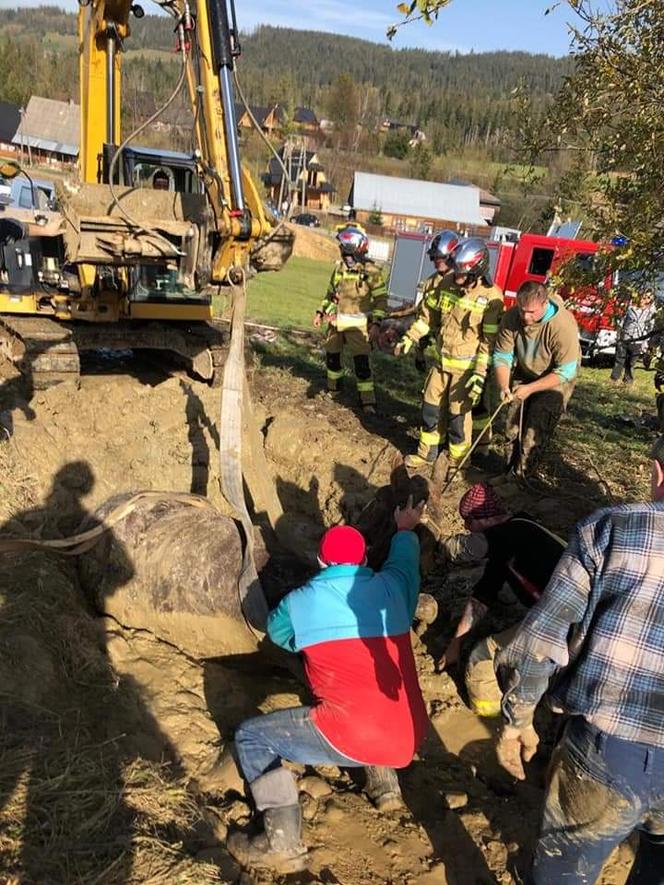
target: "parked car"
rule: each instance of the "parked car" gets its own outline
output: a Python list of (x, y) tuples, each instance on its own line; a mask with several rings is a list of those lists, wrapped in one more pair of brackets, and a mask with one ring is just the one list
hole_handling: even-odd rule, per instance
[(52, 210), (56, 208), (56, 197), (55, 184), (51, 181), (33, 178), (30, 182), (26, 176), (21, 175), (14, 179), (11, 184), (9, 204), (25, 209)]
[(294, 223), (300, 225), (312, 227), (320, 227), (320, 222), (316, 215), (309, 213), (302, 213), (292, 217), (290, 220)]

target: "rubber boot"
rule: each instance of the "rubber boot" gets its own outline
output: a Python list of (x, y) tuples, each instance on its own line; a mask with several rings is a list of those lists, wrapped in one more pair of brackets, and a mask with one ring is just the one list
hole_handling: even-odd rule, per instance
[(370, 766), (365, 768), (366, 778), (365, 791), (378, 811), (385, 813), (402, 809), (404, 805), (396, 771), (392, 768), (380, 766)]
[(264, 832), (252, 837), (242, 833), (234, 833), (229, 836), (227, 842), (227, 849), (242, 867), (271, 870), (284, 874), (302, 871), (306, 866), (308, 856), (306, 847), (301, 841), (302, 819), (299, 804), (265, 809), (263, 816)]
[(446, 482), (449, 482), (453, 477), (459, 473), (459, 468), (463, 461), (463, 458), (454, 458), (450, 456), (448, 459), (447, 471), (445, 479)]
[(420, 444), (417, 453), (407, 455), (404, 459), (404, 463), (407, 468), (415, 470), (434, 467), (433, 466), (438, 456), (438, 451), (437, 447), (427, 447)]

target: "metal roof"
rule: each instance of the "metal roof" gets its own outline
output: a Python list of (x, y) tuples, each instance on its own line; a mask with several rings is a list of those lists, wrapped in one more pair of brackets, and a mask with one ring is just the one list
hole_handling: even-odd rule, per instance
[(350, 202), (354, 209), (367, 211), (378, 210), (384, 213), (421, 218), (445, 220), (451, 222), (481, 226), (488, 226), (480, 211), (480, 191), (477, 187), (461, 186), (359, 172), (355, 172), (352, 192)]
[(79, 150), (78, 145), (70, 145), (55, 141), (26, 135), (22, 136), (19, 132), (12, 140), (14, 144), (37, 149), (53, 153), (58, 153), (74, 157), (78, 156)]
[(80, 107), (72, 102), (63, 102), (32, 95), (29, 102), (22, 122), (13, 139), (13, 143), (19, 145), (24, 143), (36, 148), (72, 155), (78, 154), (80, 141)]

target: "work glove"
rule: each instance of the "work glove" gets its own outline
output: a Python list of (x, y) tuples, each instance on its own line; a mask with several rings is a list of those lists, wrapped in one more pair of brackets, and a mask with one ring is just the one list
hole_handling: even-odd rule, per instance
[(477, 373), (473, 373), (466, 383), (465, 387), (468, 392), (470, 400), (473, 406), (478, 404), (481, 399), (485, 381), (484, 376)]
[(411, 349), (413, 345), (413, 340), (406, 335), (398, 342), (394, 350), (394, 355), (396, 356), (407, 355)]
[(539, 738), (532, 724), (517, 727), (505, 724), (499, 737), (496, 751), (499, 764), (510, 774), (518, 780), (525, 780), (524, 762), (529, 762), (535, 755), (539, 742)]

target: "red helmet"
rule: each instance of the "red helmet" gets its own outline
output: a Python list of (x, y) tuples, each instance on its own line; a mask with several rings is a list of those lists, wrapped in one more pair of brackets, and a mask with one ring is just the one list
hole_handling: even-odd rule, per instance
[(351, 256), (357, 260), (362, 260), (368, 254), (369, 242), (366, 234), (358, 225), (346, 225), (337, 232), (336, 238), (343, 256)]

